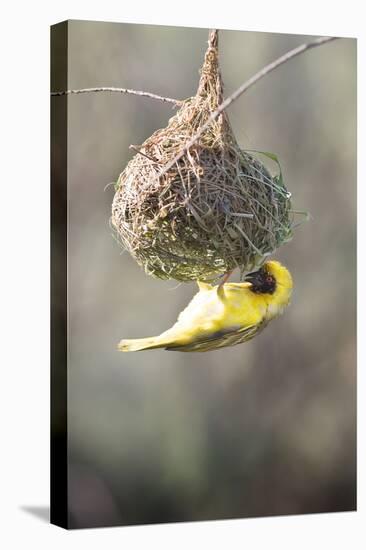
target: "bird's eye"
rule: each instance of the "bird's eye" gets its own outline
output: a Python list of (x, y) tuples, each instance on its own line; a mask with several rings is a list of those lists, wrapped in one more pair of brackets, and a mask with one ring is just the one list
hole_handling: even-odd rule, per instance
[(266, 282), (269, 283), (271, 283), (273, 280), (271, 276), (267, 276), (266, 278)]

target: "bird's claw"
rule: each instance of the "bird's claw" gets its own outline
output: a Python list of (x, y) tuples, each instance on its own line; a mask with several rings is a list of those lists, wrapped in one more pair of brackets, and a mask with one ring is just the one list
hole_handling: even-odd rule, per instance
[(219, 287), (222, 287), (227, 281), (233, 272), (233, 270), (229, 271), (222, 276), (222, 279), (219, 284)]

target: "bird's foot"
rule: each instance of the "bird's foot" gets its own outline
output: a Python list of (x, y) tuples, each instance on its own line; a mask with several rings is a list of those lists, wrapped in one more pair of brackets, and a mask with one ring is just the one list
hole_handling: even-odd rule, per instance
[(219, 287), (222, 287), (227, 281), (233, 272), (233, 270), (230, 271), (226, 273), (222, 276), (222, 279), (219, 284)]

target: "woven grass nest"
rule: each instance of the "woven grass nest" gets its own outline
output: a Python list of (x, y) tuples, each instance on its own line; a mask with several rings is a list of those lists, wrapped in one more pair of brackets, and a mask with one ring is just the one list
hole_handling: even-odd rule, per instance
[[(240, 149), (225, 111), (213, 122), (183, 157), (167, 170), (163, 171), (207, 120), (223, 100), (223, 88), (218, 61), (217, 31), (210, 34), (209, 46), (206, 52), (197, 94), (185, 100), (166, 128), (157, 130), (141, 146), (119, 177), (113, 202), (111, 223), (123, 245), (148, 274), (163, 279), (175, 279), (179, 281), (211, 280), (236, 268), (243, 274), (258, 266), (283, 243), (291, 239), (293, 224), (290, 196), (283, 183), (281, 174), (273, 177), (261, 161), (250, 153)], [(276, 156), (268, 155), (276, 161)]]

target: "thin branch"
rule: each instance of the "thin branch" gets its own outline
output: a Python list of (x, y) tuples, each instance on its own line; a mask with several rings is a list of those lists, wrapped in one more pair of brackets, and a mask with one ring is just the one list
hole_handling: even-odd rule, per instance
[(144, 156), (156, 164), (159, 164), (157, 160), (154, 158), (141, 151), (139, 147), (135, 145), (131, 144), (129, 147), (130, 150), (133, 150), (139, 154), (143, 155)]
[(148, 92), (134, 90), (125, 88), (105, 87), (100, 87), (98, 88), (92, 88), (78, 89), (63, 91), (55, 92), (51, 92), (51, 96), (61, 96), (73, 94), (89, 93), (100, 92), (110, 92), (123, 93), (146, 97), (157, 100), (167, 103), (171, 103), (177, 106), (182, 105), (182, 100), (173, 99)]
[(208, 42), (209, 46), (213, 48), (217, 48), (218, 44), (218, 29), (213, 29), (209, 31), (209, 37)]
[(160, 177), (170, 170), (188, 151), (196, 142), (218, 116), (246, 91), (262, 78), (284, 63), (308, 50), (322, 45), (326, 43), (337, 39), (339, 37), (320, 37), (312, 42), (303, 44), (289, 51), (274, 61), (263, 68), (247, 81), (244, 83), (219, 106), (211, 115), (206, 122), (192, 138), (187, 143), (171, 162), (166, 165), (158, 177)]

